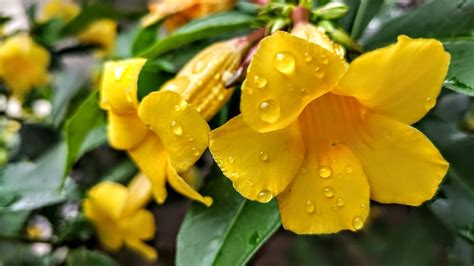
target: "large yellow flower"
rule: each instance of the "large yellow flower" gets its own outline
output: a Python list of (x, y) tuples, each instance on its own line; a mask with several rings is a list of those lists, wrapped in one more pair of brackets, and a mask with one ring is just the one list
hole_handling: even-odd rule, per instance
[(96, 229), (99, 241), (108, 250), (113, 252), (119, 250), (124, 244), (128, 247), (140, 253), (150, 260), (156, 260), (157, 256), (156, 250), (142, 242), (152, 239), (155, 233), (155, 225), (153, 215), (151, 212), (143, 208), (151, 198), (151, 185), (147, 178), (141, 175), (137, 175), (127, 187), (117, 183), (106, 181), (98, 184), (88, 191), (87, 197), (83, 202), (83, 207), (85, 215), (92, 223)]
[(0, 77), (13, 94), (21, 98), (34, 87), (45, 85), (49, 79), (48, 68), (50, 61), (50, 56), (47, 50), (36, 43), (27, 34), (20, 34), (9, 38), (0, 43)]
[(166, 198), (167, 194), (165, 185), (167, 181), (174, 189), (190, 198), (201, 202), (208, 206), (212, 204), (212, 198), (202, 196), (180, 175), (188, 172), (208, 147), (208, 134), (210, 130), (206, 121), (212, 118), (232, 94), (233, 89), (226, 89), (224, 85), (225, 81), (219, 73), (232, 73), (238, 67), (241, 59), (242, 52), (247, 45), (239, 39), (214, 44), (201, 52), (184, 67), (176, 77), (163, 86), (161, 91), (150, 93), (138, 104), (137, 93), (137, 84), (138, 76), (146, 60), (142, 59), (132, 59), (106, 63), (101, 88), (101, 107), (108, 111), (109, 126), (108, 135), (111, 146), (117, 149), (126, 150), (141, 170), (152, 182), (154, 196), (157, 202), (162, 203)]
[(235, 0), (183, 0), (179, 1), (173, 0), (156, 0), (151, 2), (149, 6), (150, 12), (148, 15), (143, 18), (142, 23), (146, 26), (154, 23), (166, 17), (168, 17), (165, 22), (165, 27), (170, 31), (171, 31), (183, 25), (193, 19), (204, 17), (216, 13), (231, 9), (234, 5)]
[(448, 164), (429, 140), (421, 133), (410, 125), (418, 121), (434, 106), (448, 68), (450, 57), (440, 42), (430, 39), (413, 39), (400, 35), (397, 43), (362, 55), (348, 65), (341, 58), (330, 46), (325, 45), (326, 49), (312, 41), (311, 34), (297, 34), (300, 38), (285, 32), (278, 32), (262, 41), (250, 65), (243, 87), (241, 102), (241, 114), (211, 133), (210, 149), (218, 164), (237, 190), (248, 199), (267, 202), (277, 195), (283, 226), (287, 229), (300, 234), (331, 233), (346, 229), (355, 231), (362, 228), (369, 212), (369, 199), (383, 203), (396, 203), (416, 206), (431, 198), (447, 170)]
[(78, 38), (81, 43), (98, 45), (101, 47), (100, 51), (104, 54), (110, 53), (114, 49), (117, 32), (117, 22), (111, 19), (101, 19), (93, 22), (89, 25), (80, 33), (79, 32)]

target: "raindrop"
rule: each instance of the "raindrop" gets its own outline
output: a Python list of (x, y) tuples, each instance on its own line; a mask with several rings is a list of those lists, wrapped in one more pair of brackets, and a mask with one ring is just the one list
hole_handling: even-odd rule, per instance
[(427, 97), (426, 97), (424, 106), (426, 110), (428, 110), (432, 108), (435, 104), (435, 98), (429, 96)]
[(267, 84), (268, 83), (266, 79), (263, 77), (261, 77), (257, 75), (255, 75), (253, 79), (253, 81), (256, 87), (260, 89), (264, 88)]
[(344, 200), (341, 198), (337, 198), (336, 203), (337, 206), (340, 207), (344, 206)]
[(314, 212), (315, 208), (315, 207), (314, 203), (310, 200), (307, 200), (309, 201), (306, 201), (305, 205), (305, 209), (308, 214), (310, 214)]
[(196, 157), (199, 157), (200, 155), (201, 154), (197, 151), (195, 151), (193, 155)]
[(301, 173), (303, 174), (307, 174), (308, 173), (308, 169), (303, 167), (302, 169), (301, 167)]
[(251, 180), (249, 180), (246, 182), (248, 186), (252, 187), (254, 184)]
[(363, 225), (363, 221), (361, 217), (357, 216), (355, 218), (354, 216), (352, 223), (355, 230), (359, 230), (362, 229)]
[(232, 172), (230, 176), (232, 177), (230, 178), (237, 179), (238, 179), (240, 175), (236, 172)]
[(328, 198), (330, 198), (334, 197), (334, 193), (335, 194), (333, 189), (330, 187), (324, 187), (323, 190), (323, 195)]
[(262, 152), (260, 152), (259, 155), (260, 159), (265, 162), (268, 160), (268, 155), (266, 153)]
[(329, 178), (332, 174), (332, 171), (330, 167), (326, 166), (321, 166), (319, 169), (319, 175), (320, 177), (325, 179)]
[(173, 133), (174, 134), (177, 136), (182, 136), (183, 132), (183, 130), (181, 126), (178, 121), (173, 120), (172, 122), (171, 120), (170, 126)]
[(329, 62), (329, 60), (327, 56), (323, 54), (322, 54), (320, 58), (321, 58), (321, 63), (325, 65), (327, 65)]
[(301, 89), (300, 90), (300, 96), (303, 97), (307, 96), (308, 94), (308, 90), (307, 90), (303, 88)]
[(345, 167), (346, 174), (347, 173), (349, 174), (353, 172), (353, 168), (352, 167), (348, 165), (348, 166)]
[(316, 67), (314, 70), (315, 77), (319, 79), (320, 79), (324, 78), (325, 74), (324, 70), (319, 67)]
[(280, 52), (275, 55), (274, 60), (274, 65), (277, 70), (282, 73), (288, 75), (293, 74), (295, 70), (295, 64), (296, 62), (294, 57), (290, 54), (286, 52)]
[(231, 156), (230, 155), (227, 159), (230, 164), (233, 164), (235, 161), (235, 159)]
[(280, 116), (280, 106), (278, 102), (276, 100), (272, 99), (268, 99), (260, 103), (259, 108), (259, 114), (261, 119), (266, 122), (271, 123), (276, 121)]
[(272, 198), (273, 197), (272, 193), (268, 190), (263, 190), (258, 193), (258, 200), (261, 202), (265, 202), (263, 203), (269, 202)]
[(304, 54), (304, 58), (305, 62), (309, 62), (308, 63), (312, 61), (312, 57), (310, 53), (306, 52)]

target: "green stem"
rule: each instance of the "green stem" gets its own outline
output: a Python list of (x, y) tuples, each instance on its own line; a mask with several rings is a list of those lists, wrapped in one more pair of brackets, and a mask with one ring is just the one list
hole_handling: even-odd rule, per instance
[(361, 0), (360, 4), (357, 10), (356, 17), (355, 17), (353, 26), (351, 31), (351, 35), (350, 35), (353, 40), (357, 38), (360, 33), (361, 29), (362, 22), (366, 11), (368, 6), (369, 0)]

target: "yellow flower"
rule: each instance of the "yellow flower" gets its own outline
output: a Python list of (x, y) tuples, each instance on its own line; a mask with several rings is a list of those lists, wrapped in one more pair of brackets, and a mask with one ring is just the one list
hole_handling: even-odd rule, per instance
[(234, 5), (235, 0), (222, 0), (218, 1), (214, 0), (184, 0), (180, 1), (172, 0), (156, 0), (149, 4), (150, 13), (142, 19), (142, 24), (146, 26), (150, 25), (166, 17), (168, 17), (165, 22), (165, 27), (170, 31), (172, 31), (193, 19), (204, 17), (216, 13), (225, 11), (231, 9)]
[(34, 87), (46, 85), (49, 79), (48, 68), (50, 61), (50, 56), (47, 50), (34, 42), (27, 34), (20, 34), (9, 38), (0, 43), (0, 77), (13, 94), (21, 98)]
[(101, 48), (102, 54), (106, 54), (111, 52), (115, 46), (115, 41), (117, 33), (117, 24), (114, 20), (108, 19), (101, 19), (96, 21), (95, 21), (88, 25), (85, 30), (81, 32), (78, 36), (78, 38), (81, 43), (99, 45)]
[(111, 146), (117, 149), (126, 150), (141, 170), (151, 181), (155, 198), (158, 203), (164, 202), (167, 194), (165, 185), (166, 181), (177, 191), (208, 206), (212, 204), (212, 198), (202, 196), (180, 175), (188, 172), (208, 147), (208, 134), (210, 130), (206, 120), (212, 118), (230, 96), (232, 89), (228, 90), (224, 87), (224, 81), (216, 76), (219, 72), (233, 71), (238, 67), (242, 51), (239, 39), (214, 44), (199, 54), (184, 67), (177, 77), (165, 85), (160, 91), (151, 93), (138, 104), (137, 93), (137, 84), (138, 76), (146, 60), (142, 59), (133, 59), (106, 63), (101, 88), (101, 107), (108, 111), (109, 126), (108, 131), (108, 136)]
[(54, 18), (58, 18), (63, 20), (67, 22), (71, 20), (76, 16), (77, 16), (80, 11), (80, 6), (70, 0), (49, 0), (43, 7), (40, 12), (38, 18), (39, 21), (46, 21)]
[(413, 39), (400, 35), (397, 43), (362, 55), (348, 65), (336, 53), (311, 42), (284, 32), (278, 32), (262, 41), (250, 65), (243, 87), (240, 109), (242, 113), (211, 133), (210, 150), (223, 172), (232, 182), (237, 191), (248, 199), (267, 202), (277, 195), (283, 226), (287, 229), (300, 234), (319, 234), (332, 233), (347, 229), (355, 231), (362, 228), (368, 215), (370, 199), (382, 203), (396, 203), (415, 206), (419, 205), (433, 196), (448, 168), (448, 164), (428, 138), (410, 125), (418, 121), (434, 106), (448, 68), (450, 57), (440, 42), (430, 39)]
[(124, 244), (128, 247), (140, 253), (149, 260), (156, 260), (157, 254), (153, 248), (147, 245), (142, 241), (152, 239), (155, 233), (155, 225), (153, 215), (151, 212), (143, 208), (147, 204), (151, 197), (151, 185), (147, 178), (141, 175), (137, 175), (127, 187), (117, 183), (106, 181), (100, 183), (95, 186), (87, 193), (87, 197), (83, 203), (83, 207), (85, 215), (92, 223), (96, 229), (99, 241), (108, 250), (114, 252), (119, 250)]

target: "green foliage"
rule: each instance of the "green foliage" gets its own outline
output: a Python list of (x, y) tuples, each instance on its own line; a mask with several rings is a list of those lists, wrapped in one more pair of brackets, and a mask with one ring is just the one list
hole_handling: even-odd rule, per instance
[(474, 97), (474, 77), (473, 73), (474, 65), (474, 36), (463, 40), (457, 40), (455, 39), (444, 42), (445, 47), (447, 51), (451, 54), (451, 61), (447, 81), (445, 85), (448, 88)]
[(244, 265), (258, 249), (280, 226), (280, 219), (275, 199), (270, 204), (262, 204), (244, 199), (234, 190), (230, 182), (218, 171), (213, 171), (212, 179), (208, 181), (201, 193), (214, 197), (214, 202), (210, 209), (198, 203), (194, 203), (188, 212), (178, 235), (177, 252), (176, 265)]
[(172, 73), (176, 71), (176, 70), (172, 64), (165, 60), (160, 59), (154, 60), (151, 59), (146, 62), (141, 71), (139, 75), (138, 84), (137, 83), (138, 89), (137, 91), (138, 95), (138, 99), (142, 100), (141, 99), (151, 92), (156, 91), (169, 79), (173, 77)]
[(117, 266), (118, 264), (111, 258), (105, 254), (101, 252), (88, 250), (82, 247), (72, 251), (68, 256), (66, 265), (71, 266), (81, 266), (85, 265), (92, 266)]
[(140, 56), (147, 57), (157, 57), (173, 49), (179, 48), (184, 45), (195, 41), (204, 39), (233, 31), (248, 29), (252, 22), (252, 17), (243, 13), (235, 12), (227, 12), (196, 20), (184, 26), (169, 36), (161, 39), (148, 49), (139, 54)]

